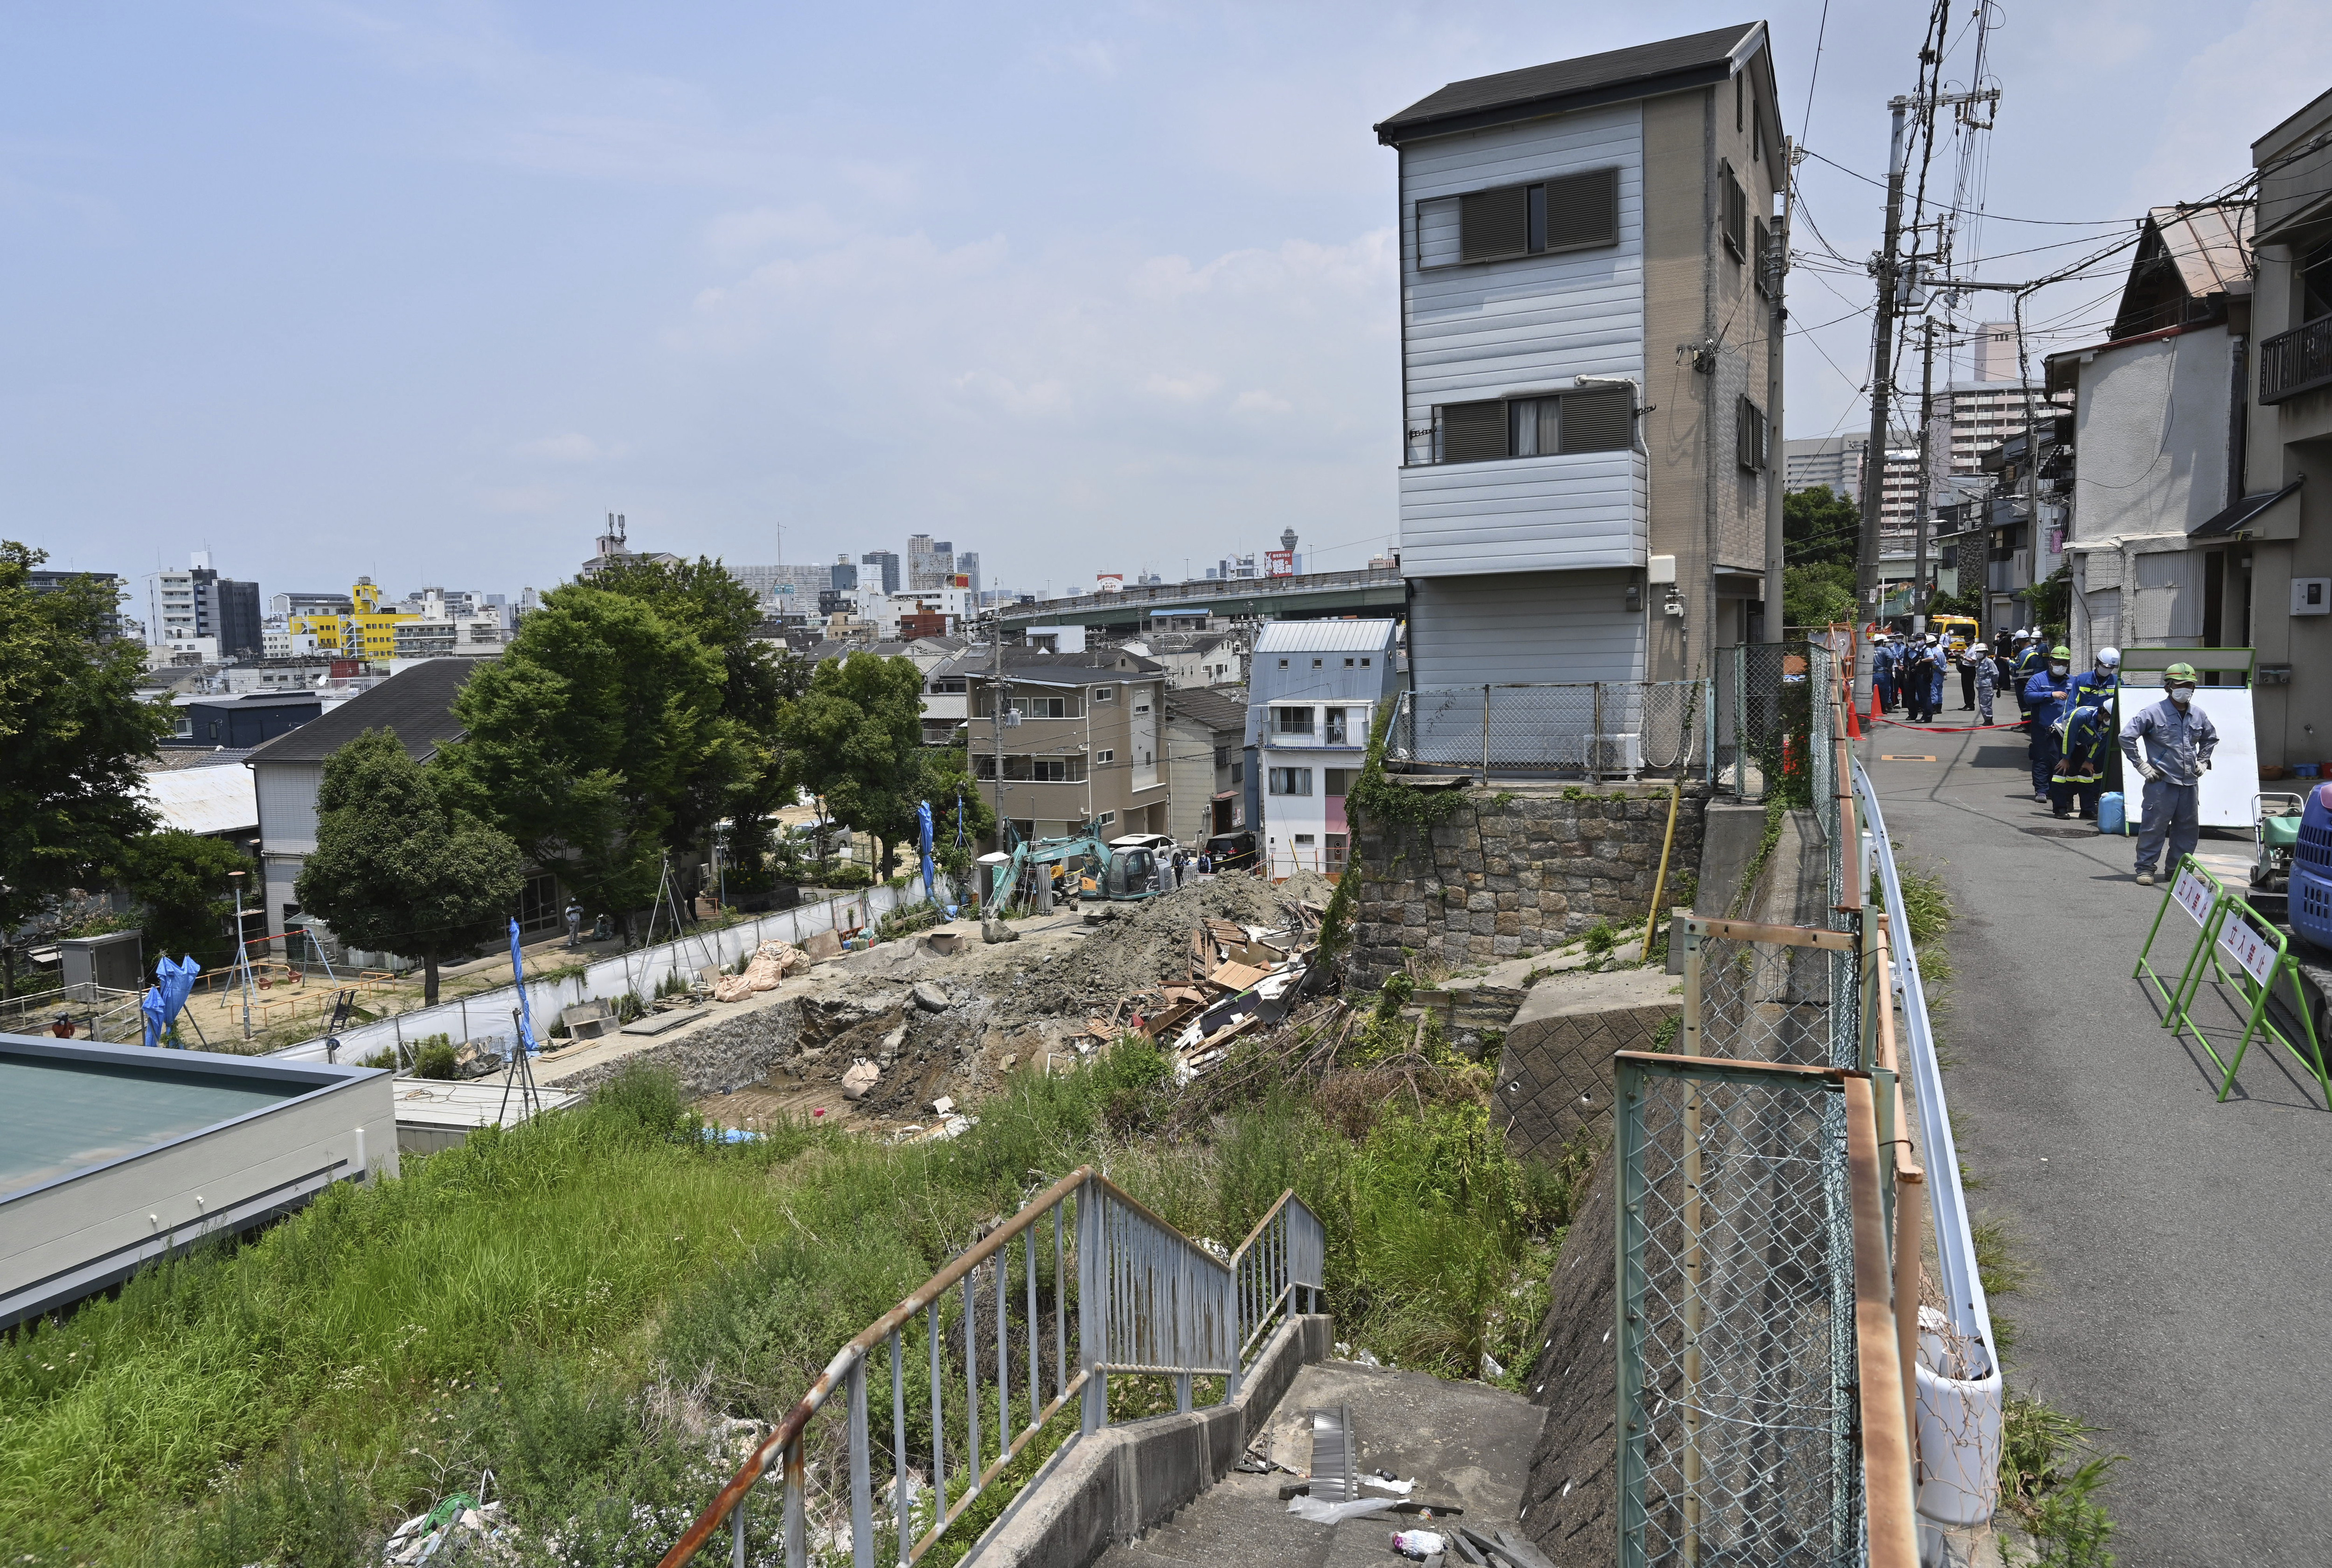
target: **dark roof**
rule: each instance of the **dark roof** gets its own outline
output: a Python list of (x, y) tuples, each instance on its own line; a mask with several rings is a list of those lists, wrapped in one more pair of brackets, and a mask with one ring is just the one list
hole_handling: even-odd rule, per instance
[(253, 692), (242, 693), (195, 694), (186, 700), (186, 705), (243, 708), (289, 706), (317, 707), (320, 705), (320, 695), (313, 690), (296, 690), (285, 692)]
[(369, 729), (385, 729), (395, 734), (413, 758), (425, 760), (441, 745), (464, 733), (450, 707), (454, 697), (472, 673), (485, 661), (473, 658), (444, 658), (423, 662), (364, 692), (322, 715), (254, 749), (248, 760), (252, 765), (272, 762), (319, 762), (342, 744)]
[[(1006, 672), (1054, 673), (1095, 672), (1153, 674), (1164, 672), (1161, 664), (1114, 648), (1096, 648), (1069, 653), (1056, 653), (1007, 647), (1003, 654)], [(967, 669), (966, 674), (978, 674), (978, 669)], [(992, 672), (993, 655), (989, 658)]]
[(2280, 489), (2247, 495), (2189, 531), (2190, 539), (2232, 535), (2242, 530), (2270, 508), (2297, 492), (2304, 482), (2304, 476), (2293, 480)]
[(1687, 89), (1726, 80), (1752, 41), (1763, 37), (1764, 24), (1754, 23), (1451, 83), (1375, 126), (1381, 142), (1387, 145)]
[(1165, 705), (1170, 718), (1188, 717), (1215, 732), (1244, 731), (1247, 703), (1246, 688), (1238, 686), (1186, 688), (1169, 691)]

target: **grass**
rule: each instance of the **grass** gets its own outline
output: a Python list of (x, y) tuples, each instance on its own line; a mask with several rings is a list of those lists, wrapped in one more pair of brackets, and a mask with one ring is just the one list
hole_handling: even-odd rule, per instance
[[(2110, 1568), (2116, 1559), (2106, 1544), (2115, 1528), (2098, 1496), (2122, 1456), (2098, 1454), (2090, 1439), (2099, 1430), (2030, 1393), (2005, 1395), (2002, 1414), (2002, 1451), (1999, 1475), (2002, 1510), (2031, 1535), (2040, 1568)], [(1904, 920), (1917, 952), (1920, 973), (1935, 1009), (1946, 1004), (1953, 969), (1945, 939), (1956, 913), (1939, 869), (1932, 865), (1897, 860)], [(2020, 1293), (2034, 1276), (2012, 1227), (1995, 1215), (1974, 1219), (1972, 1235), (1979, 1276), (1991, 1305), (1994, 1348), (2003, 1364), (2013, 1355), (2017, 1325), (1997, 1309), (2002, 1298)], [(1955, 1146), (1967, 1147), (1965, 1130), (1956, 1108), (1950, 1113)], [(1985, 1185), (1962, 1165), (1963, 1186), (1974, 1190)]]
[[(1133, 1042), (1068, 1075), (1019, 1080), (954, 1142), (896, 1146), (782, 1123), (758, 1143), (707, 1143), (672, 1080), (636, 1068), (576, 1109), (408, 1162), (402, 1179), (334, 1190), (281, 1225), (148, 1271), (110, 1297), (0, 1342), (0, 1550), (10, 1563), (278, 1563), (331, 1568), (362, 1562), (394, 1522), (451, 1494), (492, 1487), (537, 1544), (569, 1563), (651, 1563), (728, 1468), (713, 1453), (721, 1417), (768, 1419), (791, 1406), (836, 1348), (1031, 1191), (1089, 1161), (1186, 1232), (1234, 1244), (1286, 1186), (1304, 1193), (1328, 1226), (1327, 1287), (1340, 1332), (1389, 1362), (1467, 1377), (1493, 1357), (1520, 1377), (1579, 1175), (1523, 1165), (1509, 1154), (1478, 1097), (1376, 1103), (1356, 1123), (1333, 1095), (1266, 1094), (1195, 1130), (1183, 1124), (1161, 1056)], [(1121, 1379), (1126, 1401), (1160, 1396)]]

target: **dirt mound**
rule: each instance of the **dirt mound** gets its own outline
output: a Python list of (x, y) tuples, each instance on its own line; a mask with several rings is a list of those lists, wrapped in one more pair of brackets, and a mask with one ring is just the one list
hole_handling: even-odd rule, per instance
[(1107, 911), (1108, 918), (1075, 949), (1053, 963), (1020, 969), (994, 990), (1004, 1010), (1022, 1016), (1105, 1014), (1116, 1001), (1136, 992), (1185, 980), (1189, 976), (1191, 931), (1210, 917), (1271, 929), (1289, 924), (1284, 905), (1300, 894), (1251, 877), (1219, 877), (1136, 904), (1087, 906)]

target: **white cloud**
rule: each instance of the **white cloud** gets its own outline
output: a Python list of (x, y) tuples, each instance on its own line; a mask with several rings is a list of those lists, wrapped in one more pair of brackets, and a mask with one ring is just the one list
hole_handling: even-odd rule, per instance
[(2249, 173), (2251, 142), (2322, 92), (2332, 75), (2332, 28), (2327, 27), (2320, 0), (2253, 0), (2232, 28), (2215, 29), (2210, 42), (2189, 54), (2172, 89), (2162, 96), (2158, 135), (2153, 157), (2138, 168), (2132, 188), (2133, 205), (2144, 206), (2202, 198)]

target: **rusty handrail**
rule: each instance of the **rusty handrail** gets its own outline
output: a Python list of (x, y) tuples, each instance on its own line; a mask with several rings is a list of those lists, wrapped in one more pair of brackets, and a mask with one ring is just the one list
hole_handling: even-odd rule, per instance
[[(1264, 1258), (1269, 1248), (1252, 1252), (1279, 1221), (1284, 1232), (1295, 1209), (1317, 1223), (1291, 1188), (1281, 1196), (1227, 1263), (1191, 1243), (1179, 1230), (1089, 1165), (1080, 1167), (1032, 1199), (1008, 1220), (953, 1259), (839, 1350), (798, 1402), (744, 1460), (660, 1561), (660, 1568), (678, 1568), (692, 1561), (727, 1519), (743, 1541), (743, 1505), (753, 1486), (782, 1461), (789, 1493), (786, 1531), (788, 1561), (801, 1560), (799, 1497), (802, 1436), (811, 1420), (848, 1380), (854, 1435), (862, 1434), (865, 1420), (862, 1367), (874, 1346), (897, 1333), (916, 1313), (935, 1307), (950, 1287), (967, 1283), (980, 1266), (1003, 1255), (1006, 1246), (1075, 1196), (1105, 1199), (1185, 1246), (1188, 1261), (1201, 1259), (1220, 1276), (1233, 1312), (1243, 1317), (1237, 1292), (1241, 1265)], [(1087, 1355), (1074, 1379), (1066, 1376), (1066, 1318), (1056, 1332), (1055, 1396), (1049, 1403), (1037, 1405), (1037, 1368), (1028, 1368), (1031, 1418), (1017, 1437), (999, 1437), (998, 1457), (985, 1468), (979, 1466), (976, 1433), (980, 1420), (974, 1393), (970, 1412), (971, 1483), (952, 1507), (947, 1505), (944, 1476), (932, 1477), (938, 1503), (932, 1529), (900, 1554), (903, 1563), (919, 1558), (1019, 1453), (1028, 1439), (1079, 1393), (1093, 1400), (1092, 1383), (1112, 1372), (1174, 1373), (1183, 1376), (1182, 1401), (1188, 1409), (1190, 1374), (1194, 1371), (1227, 1374), (1227, 1394), (1235, 1393), (1246, 1347), (1233, 1324), (1228, 1367), (1113, 1363), (1104, 1356)], [(1284, 1283), (1257, 1317), (1265, 1321), (1295, 1287), (1319, 1290), (1316, 1264), (1311, 1280), (1296, 1281), (1284, 1257), (1273, 1275)], [(868, 1519), (869, 1482), (862, 1454), (853, 1453), (854, 1526)], [(999, 1273), (998, 1390), (1006, 1397), (1004, 1283)], [(941, 1421), (937, 1375), (938, 1326), (932, 1324), (934, 1421)], [(1036, 1356), (1034, 1267), (1027, 1279), (1031, 1326), (1030, 1356)], [(903, 1470), (904, 1436), (894, 1432), (894, 1451)], [(894, 1398), (898, 1399), (900, 1369), (894, 1366)], [(1093, 1307), (1104, 1312), (1108, 1285)], [(1066, 1281), (1056, 1278), (1056, 1314)], [(1080, 1268), (1098, 1263), (1082, 1254)], [(1080, 1323), (1087, 1307), (1080, 1289)], [(1094, 1239), (1104, 1247), (1097, 1219)], [(903, 1525), (906, 1509), (902, 1488), (900, 1507)], [(1033, 1266), (1035, 1238), (1027, 1241)]]
[(1853, 1243), (1856, 1339), (1868, 1564), (1873, 1568), (1918, 1568), (1910, 1433), (1897, 1343), (1897, 1331), (1889, 1261), (1872, 1079), (1855, 1074), (1845, 1078), (1848, 1160)]

